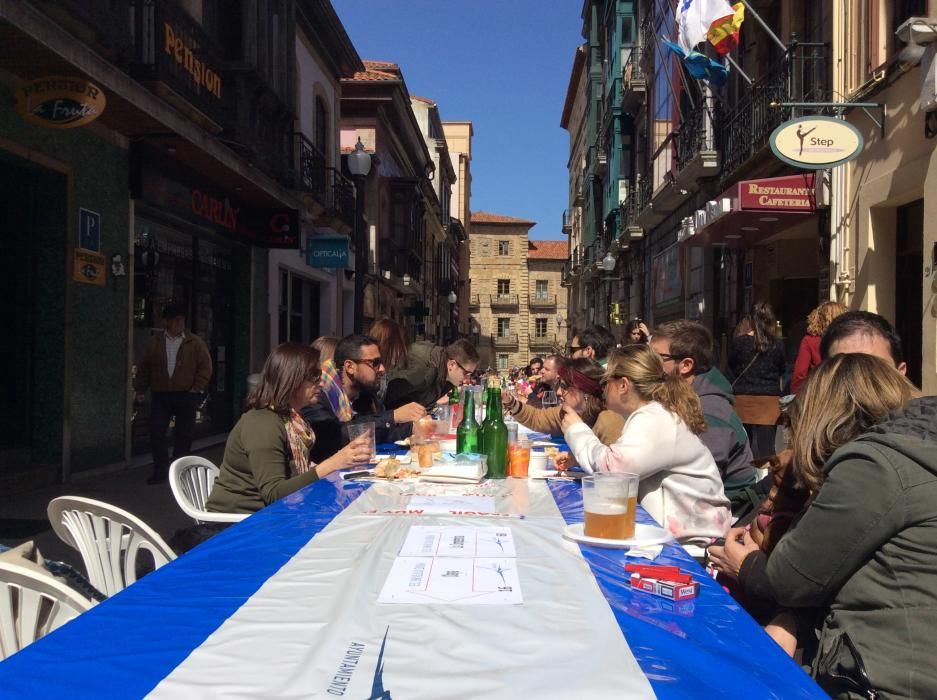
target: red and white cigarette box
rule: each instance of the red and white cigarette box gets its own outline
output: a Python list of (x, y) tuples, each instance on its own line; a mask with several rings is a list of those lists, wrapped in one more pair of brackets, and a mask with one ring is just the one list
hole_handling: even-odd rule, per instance
[(647, 592), (670, 600), (679, 601), (695, 598), (699, 592), (699, 583), (695, 581), (689, 584), (643, 577), (637, 573), (633, 573), (630, 578), (630, 587)]

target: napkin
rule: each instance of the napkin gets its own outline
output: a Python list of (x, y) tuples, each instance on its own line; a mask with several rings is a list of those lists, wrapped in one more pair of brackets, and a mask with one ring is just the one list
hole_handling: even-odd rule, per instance
[(653, 561), (662, 553), (663, 545), (648, 545), (631, 547), (624, 553), (628, 556), (647, 559)]
[(436, 462), (430, 467), (423, 471), (419, 478), (423, 481), (443, 483), (477, 483), (485, 476), (484, 467), (479, 458), (469, 458), (464, 455), (459, 455), (455, 457), (446, 459), (447, 455), (443, 455), (444, 459)]

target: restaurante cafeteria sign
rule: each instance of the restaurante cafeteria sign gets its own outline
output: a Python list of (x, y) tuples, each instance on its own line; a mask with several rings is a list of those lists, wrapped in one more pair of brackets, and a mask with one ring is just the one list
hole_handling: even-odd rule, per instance
[(831, 117), (819, 116), (808, 116), (787, 121), (776, 128), (771, 134), (770, 143), (773, 152), (781, 160), (795, 167), (815, 170), (829, 168), (844, 164), (857, 156), (862, 150), (864, 143), (862, 135), (854, 126), (843, 120)]
[(106, 104), (104, 93), (94, 84), (84, 79), (56, 76), (50, 76), (31, 81), (21, 86), (16, 92), (16, 111), (25, 121), (38, 126), (63, 129), (83, 126), (97, 119), (104, 111)]

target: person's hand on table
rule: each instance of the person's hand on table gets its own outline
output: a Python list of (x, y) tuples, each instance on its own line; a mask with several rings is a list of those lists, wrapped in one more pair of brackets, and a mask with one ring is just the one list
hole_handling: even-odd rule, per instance
[(564, 433), (576, 424), (583, 422), (578, 413), (573, 409), (567, 406), (563, 406), (561, 413), (561, 426)]
[(427, 412), (423, 406), (415, 402), (411, 402), (394, 410), (393, 414), (395, 423), (403, 423), (416, 421), (424, 417)]
[(725, 537), (725, 546), (712, 545), (707, 549), (710, 564), (718, 571), (736, 580), (743, 562), (749, 554), (760, 549), (746, 528), (739, 527), (730, 529)]

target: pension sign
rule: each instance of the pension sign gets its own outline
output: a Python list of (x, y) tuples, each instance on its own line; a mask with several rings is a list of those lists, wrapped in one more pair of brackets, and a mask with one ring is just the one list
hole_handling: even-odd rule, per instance
[(861, 133), (852, 125), (840, 119), (823, 116), (810, 116), (790, 120), (777, 127), (770, 136), (770, 144), (773, 152), (782, 161), (798, 168), (818, 170), (825, 169), (841, 165), (855, 158), (862, 150), (864, 143)]
[(53, 128), (73, 128), (83, 126), (97, 119), (105, 109), (106, 99), (102, 90), (89, 81), (79, 78), (53, 76), (32, 80), (16, 90), (16, 110), (25, 121), (39, 126)]

